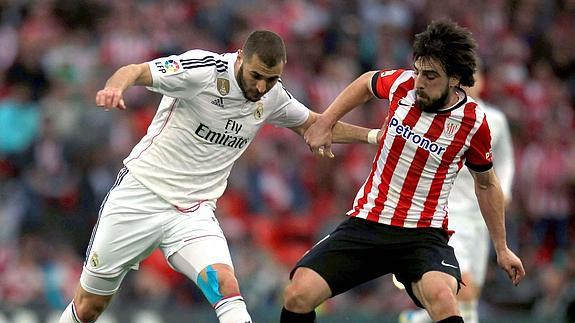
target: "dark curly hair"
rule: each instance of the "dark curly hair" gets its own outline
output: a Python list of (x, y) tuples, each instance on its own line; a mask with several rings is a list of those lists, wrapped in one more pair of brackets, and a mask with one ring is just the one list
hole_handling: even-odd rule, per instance
[(475, 80), (473, 75), (477, 68), (477, 56), (475, 50), (477, 46), (469, 30), (458, 25), (450, 20), (439, 20), (431, 23), (425, 31), (416, 35), (413, 45), (413, 58), (415, 62), (419, 58), (436, 60), (442, 64), (448, 76), (458, 76), (460, 79), (460, 86), (474, 86)]

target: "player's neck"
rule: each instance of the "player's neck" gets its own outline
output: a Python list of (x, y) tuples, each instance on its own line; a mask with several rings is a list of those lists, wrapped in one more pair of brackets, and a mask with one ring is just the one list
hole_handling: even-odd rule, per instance
[(450, 94), (449, 99), (447, 103), (443, 108), (439, 109), (439, 111), (448, 110), (455, 106), (457, 104), (462, 100), (465, 98), (465, 93), (457, 87), (456, 86)]

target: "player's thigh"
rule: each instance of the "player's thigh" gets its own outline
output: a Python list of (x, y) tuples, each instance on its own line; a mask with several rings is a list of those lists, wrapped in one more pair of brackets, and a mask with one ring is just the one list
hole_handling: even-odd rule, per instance
[(227, 243), (223, 237), (213, 236), (208, 236), (196, 241), (192, 240), (186, 245), (168, 257), (169, 264), (177, 271), (185, 275), (197, 285), (211, 304), (214, 305), (224, 298), (240, 294), (239, 285), (236, 279)]
[(309, 300), (314, 306), (314, 307), (320, 304), (324, 301), (332, 296), (332, 292), (326, 280), (319, 274), (312, 269), (305, 267), (298, 267), (294, 272), (285, 292), (285, 296), (286, 300), (292, 298), (303, 297)]
[(161, 217), (163, 211), (169, 209), (169, 205), (143, 186), (128, 173), (122, 178), (120, 183), (109, 192), (102, 204), (98, 220), (93, 230), (92, 236), (86, 254), (86, 258), (83, 271), (91, 276), (99, 277), (103, 279), (113, 279), (122, 275), (131, 268), (136, 269), (140, 261), (150, 254), (159, 245), (162, 232)]
[(434, 302), (438, 302), (447, 300), (454, 301), (458, 288), (458, 283), (456, 278), (446, 273), (438, 271), (431, 271), (424, 273), (420, 280), (412, 283), (412, 289), (414, 294), (417, 298), (424, 306), (426, 308), (430, 308)]
[[(391, 272), (392, 257), (384, 258), (380, 255), (393, 252), (385, 249), (385, 245), (392, 237), (387, 226), (372, 223), (364, 219), (348, 218), (341, 223), (335, 230), (311, 248), (297, 263), (292, 271), (290, 277), (297, 282), (294, 274), (304, 268), (311, 269), (312, 273), (305, 275), (311, 279), (317, 275), (328, 284), (331, 297), (345, 292), (352, 288), (390, 272)], [(316, 285), (297, 285), (312, 291)]]
[(414, 287), (414, 283), (424, 282), (423, 277), (431, 272), (439, 272), (453, 278), (458, 289), (461, 279), (461, 273), (459, 269), (459, 265), (452, 247), (447, 244), (448, 237), (446, 232), (441, 229), (431, 228), (423, 228), (404, 233), (406, 234), (405, 243), (398, 249), (396, 263), (394, 270), (397, 280), (405, 286), (405, 290), (417, 306), (421, 307), (425, 307), (422, 301), (415, 293)]
[(195, 241), (193, 240), (185, 246), (168, 256), (168, 262), (173, 268), (182, 273), (197, 284), (200, 273), (205, 272), (210, 266), (214, 269), (219, 269), (221, 276), (234, 275), (233, 265), (227, 243), (223, 237), (211, 236)]
[[(186, 262), (183, 273), (195, 282), (197, 282), (197, 275), (205, 268), (210, 265), (219, 264), (228, 265), (233, 270), (233, 265), (227, 241), (212, 208), (208, 206), (200, 206), (197, 210), (191, 213), (182, 213), (177, 210), (173, 211), (169, 218), (165, 223), (163, 236), (160, 247), (169, 263), (173, 265), (173, 259), (184, 258)], [(174, 258), (175, 253), (180, 256)]]
[(176, 210), (165, 226), (165, 233), (160, 246), (169, 263), (173, 268), (182, 273), (197, 284), (211, 304), (215, 304), (222, 298), (240, 293), (228, 245), (222, 230), (215, 216), (212, 208), (208, 206), (201, 206), (194, 212), (184, 214)]

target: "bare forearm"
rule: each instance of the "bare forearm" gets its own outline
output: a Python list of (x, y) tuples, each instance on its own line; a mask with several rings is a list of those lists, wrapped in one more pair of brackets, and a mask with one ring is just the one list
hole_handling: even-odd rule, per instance
[(475, 189), (481, 211), (488, 229), (496, 251), (502, 250), (507, 248), (506, 237), (504, 205), (505, 205), (504, 197), (500, 186), (496, 178), (489, 183), (485, 184), (480, 184), (476, 183)]
[(342, 122), (337, 122), (333, 129), (333, 143), (368, 143), (368, 134), (372, 129), (357, 126)]
[[(375, 129), (366, 128), (339, 121), (338, 121), (332, 129), (332, 140), (336, 143), (365, 143), (376, 144), (380, 137), (379, 129), (377, 129), (377, 135), (374, 142), (370, 142), (368, 138), (369, 132)], [(295, 132), (302, 136), (309, 127), (318, 120), (319, 116), (317, 113), (310, 111), (310, 114), (305, 123), (299, 126), (291, 128)]]
[(106, 81), (105, 87), (120, 89), (122, 91), (133, 85), (141, 85), (148, 86), (152, 85), (151, 73), (148, 68), (146, 63), (142, 64), (131, 64), (120, 68)]
[(132, 64), (119, 68), (107, 81), (104, 88), (98, 91), (96, 95), (96, 105), (105, 109), (114, 108), (125, 110), (126, 106), (123, 99), (123, 92), (129, 87), (133, 85), (142, 85), (149, 86), (153, 83), (150, 69), (147, 63), (143, 63), (141, 64)]
[(322, 119), (330, 125), (335, 125), (337, 121), (354, 108), (366, 102), (373, 97), (369, 86), (371, 78), (374, 72), (367, 72), (362, 75), (345, 88), (343, 92), (340, 93), (328, 108), (322, 115)]
[(504, 199), (502, 189), (492, 167), (489, 171), (481, 172), (470, 171), (475, 181), (475, 190), (481, 211), (487, 226), (497, 254), (497, 263), (504, 269), (511, 280), (516, 286), (526, 274), (520, 259), (507, 247), (505, 226)]

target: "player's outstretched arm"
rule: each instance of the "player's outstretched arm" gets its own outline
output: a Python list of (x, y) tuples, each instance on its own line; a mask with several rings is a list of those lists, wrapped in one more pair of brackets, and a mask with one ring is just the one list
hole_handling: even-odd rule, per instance
[(504, 197), (497, 177), (493, 168), (484, 172), (470, 171), (475, 181), (475, 191), (483, 217), (487, 226), (496, 251), (498, 263), (507, 273), (512, 282), (516, 285), (522, 280), (525, 275), (525, 271), (521, 261), (507, 246), (506, 235), (504, 209)]
[[(339, 143), (361, 143), (376, 144), (380, 143), (382, 131), (379, 129), (372, 129), (354, 125), (339, 121), (338, 121), (333, 128), (332, 130), (324, 134), (330, 138), (324, 139), (330, 142)], [(307, 129), (317, 121), (319, 115), (311, 110), (309, 116), (305, 123), (297, 127), (291, 128), (290, 129), (303, 136)], [(331, 158), (335, 157), (329, 146), (329, 148), (319, 147), (315, 150), (310, 147), (311, 151), (322, 157), (326, 156)]]
[[(354, 133), (358, 129), (351, 129), (341, 123), (335, 128), (337, 121), (354, 108), (366, 102), (373, 97), (370, 86), (371, 79), (375, 71), (371, 71), (363, 74), (346, 87), (323, 113), (317, 116), (317, 120), (304, 132), (304, 139), (314, 153), (321, 152), (322, 150), (331, 151), (331, 142), (337, 140), (340, 142), (352, 142), (355, 140), (348, 140), (349, 133)], [(367, 141), (367, 133), (365, 133), (363, 138)], [(334, 133), (332, 137), (332, 129)]]
[(123, 98), (123, 92), (130, 86), (135, 85), (152, 86), (152, 79), (151, 72), (147, 63), (143, 63), (139, 64), (132, 64), (119, 68), (107, 81), (104, 88), (96, 93), (96, 105), (105, 109), (116, 108), (122, 110), (126, 109), (126, 108)]

